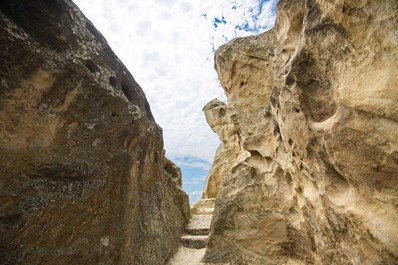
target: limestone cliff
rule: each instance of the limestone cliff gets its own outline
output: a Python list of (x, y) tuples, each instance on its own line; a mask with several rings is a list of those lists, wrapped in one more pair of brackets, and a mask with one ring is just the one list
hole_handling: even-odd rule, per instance
[(181, 175), (179, 168), (165, 158), (161, 129), (155, 122), (143, 92), (132, 76), (112, 51), (102, 36), (70, 0), (10, 1), (0, 2), (0, 236), (0, 264), (163, 264), (175, 252), (190, 213), (187, 195), (181, 189)]
[(398, 2), (394, 0), (379, 1), (371, 0), (281, 0), (278, 5), (277, 23), (273, 29), (261, 35), (235, 39), (217, 50), (215, 57), (216, 70), (228, 99), (228, 106), (214, 100), (204, 108), (207, 120), (222, 141), (204, 191), (204, 198), (217, 197), (208, 246), (205, 258), (206, 262), (244, 264), (398, 264), (398, 28)]

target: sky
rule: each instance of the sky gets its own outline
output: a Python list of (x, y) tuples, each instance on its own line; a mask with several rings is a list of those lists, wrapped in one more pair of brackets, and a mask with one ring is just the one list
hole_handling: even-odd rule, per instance
[(217, 148), (220, 143), (218, 137), (207, 124), (201, 108), (214, 97), (226, 102), (226, 97), (219, 83), (214, 66), (214, 52), (221, 45), (236, 37), (258, 34), (270, 29), (274, 25), (276, 0), (116, 0), (73, 0), (104, 36), (113, 50), (129, 70), (145, 93), (156, 121), (163, 129), (166, 156), (179, 166), (183, 173), (183, 189), (189, 194), (191, 203), (196, 202), (200, 197)]

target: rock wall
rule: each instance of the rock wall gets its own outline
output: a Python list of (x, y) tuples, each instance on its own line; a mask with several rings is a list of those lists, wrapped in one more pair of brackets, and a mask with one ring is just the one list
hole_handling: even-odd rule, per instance
[(398, 264), (398, 26), (398, 2), (394, 0), (379, 1), (371, 0), (281, 0), (278, 5), (277, 23), (273, 29), (261, 35), (235, 39), (218, 49), (215, 56), (216, 71), (228, 98), (228, 106), (216, 100), (204, 107), (206, 117), (212, 129), (218, 133), (222, 141), (207, 181), (204, 197), (217, 196), (215, 209), (205, 261), (214, 263), (253, 264)]
[(190, 214), (188, 197), (181, 189), (181, 172), (173, 163), (165, 158), (161, 129), (155, 122), (143, 92), (132, 76), (112, 51), (103, 37), (70, 0), (13, 1), (0, 2), (0, 236), (0, 264), (163, 264), (175, 252)]

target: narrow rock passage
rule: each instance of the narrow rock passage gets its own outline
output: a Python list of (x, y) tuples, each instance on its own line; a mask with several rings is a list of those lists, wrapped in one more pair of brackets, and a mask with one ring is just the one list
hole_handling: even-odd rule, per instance
[(199, 214), (193, 214), (190, 222), (186, 228), (185, 233), (181, 238), (182, 245), (179, 249), (175, 256), (169, 261), (168, 265), (201, 265), (206, 264), (201, 262), (205, 254), (206, 250), (206, 245), (208, 240), (208, 236), (210, 229), (211, 220), (213, 215), (212, 215), (214, 208), (206, 208), (206, 211), (199, 211)]

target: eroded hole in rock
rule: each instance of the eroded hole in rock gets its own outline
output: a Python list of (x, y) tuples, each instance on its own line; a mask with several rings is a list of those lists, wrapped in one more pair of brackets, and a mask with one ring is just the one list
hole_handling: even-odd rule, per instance
[(290, 137), (288, 141), (288, 142), (290, 146), (292, 146), (294, 142), (293, 141)]
[(292, 182), (292, 178), (290, 174), (286, 172), (284, 175), (285, 179), (288, 184), (291, 184)]
[(294, 84), (295, 83), (295, 79), (292, 75), (288, 75), (286, 78), (285, 83), (287, 86), (290, 86)]
[(122, 82), (121, 87), (124, 94), (129, 101), (132, 102), (133, 98), (132, 92), (128, 84), (124, 82)]
[(223, 108), (221, 108), (219, 112), (219, 113), (221, 117), (225, 116), (226, 112), (227, 111)]
[(260, 152), (259, 152), (256, 150), (248, 150), (250, 153), (250, 157), (247, 158), (246, 162), (250, 164), (259, 168), (261, 168), (265, 166), (267, 164), (272, 163), (272, 159), (269, 157), (263, 157)]
[(95, 73), (98, 72), (99, 69), (98, 68), (93, 61), (89, 60), (86, 61), (86, 66), (91, 73)]
[(114, 76), (110, 76), (109, 79), (109, 84), (113, 87), (117, 87), (117, 80)]
[(252, 157), (256, 157), (261, 158), (259, 157), (263, 158), (263, 156), (256, 150), (248, 150), (250, 153)]
[(300, 186), (298, 186), (295, 190), (297, 193), (302, 195), (303, 193), (303, 188)]

